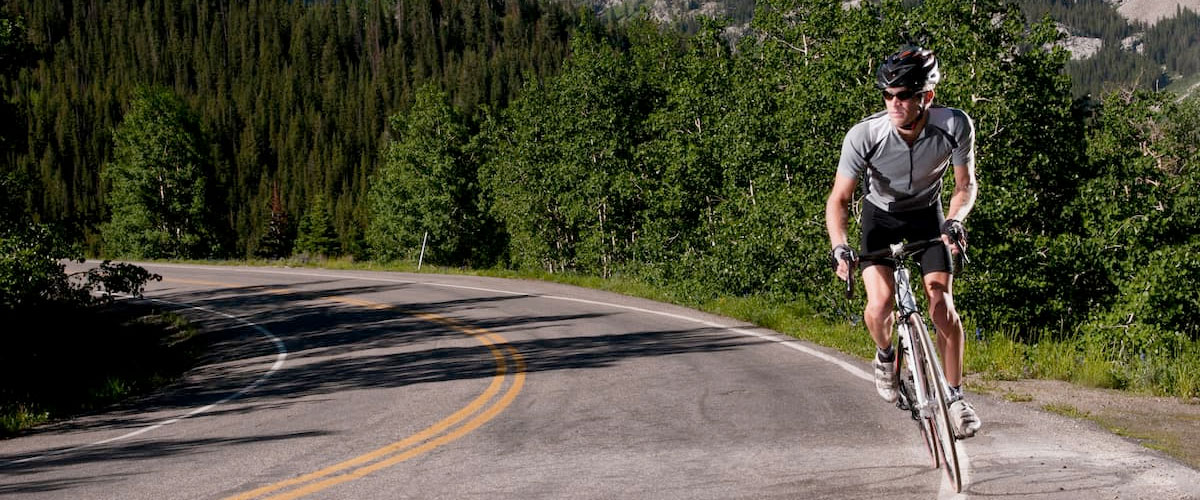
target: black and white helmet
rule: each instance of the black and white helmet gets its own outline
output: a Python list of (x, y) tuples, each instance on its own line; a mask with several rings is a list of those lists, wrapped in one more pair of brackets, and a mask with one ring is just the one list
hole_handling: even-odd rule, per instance
[(932, 90), (940, 80), (941, 76), (936, 58), (930, 50), (915, 46), (906, 46), (886, 58), (878, 68), (876, 86), (880, 89), (891, 87), (901, 87), (916, 91), (925, 91)]

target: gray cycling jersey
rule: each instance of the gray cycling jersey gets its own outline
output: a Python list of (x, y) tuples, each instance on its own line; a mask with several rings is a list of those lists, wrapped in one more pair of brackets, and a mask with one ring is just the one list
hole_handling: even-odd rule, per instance
[(928, 109), (929, 119), (920, 135), (911, 147), (901, 138), (885, 111), (874, 114), (855, 125), (845, 136), (838, 168), (838, 175), (856, 179), (866, 171), (866, 199), (878, 207), (889, 212), (913, 210), (940, 204), (942, 178), (949, 165), (965, 166), (974, 161), (974, 127), (970, 118), (960, 109), (937, 106)]

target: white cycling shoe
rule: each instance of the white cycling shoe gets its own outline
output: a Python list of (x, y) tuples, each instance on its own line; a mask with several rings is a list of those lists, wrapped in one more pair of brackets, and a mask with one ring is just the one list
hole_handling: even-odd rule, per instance
[(894, 362), (886, 362), (879, 360), (877, 356), (873, 361), (872, 365), (874, 369), (874, 380), (877, 391), (881, 397), (889, 403), (897, 402), (899, 394), (897, 388), (896, 366)]
[(971, 404), (962, 399), (959, 399), (951, 404), (949, 411), (953, 423), (955, 436), (959, 439), (965, 439), (974, 436), (981, 427), (981, 422), (974, 410)]

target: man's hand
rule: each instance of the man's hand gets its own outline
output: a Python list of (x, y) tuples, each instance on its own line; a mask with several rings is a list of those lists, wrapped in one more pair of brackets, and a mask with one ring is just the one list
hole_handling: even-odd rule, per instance
[(965, 227), (960, 220), (952, 219), (946, 219), (942, 227), (942, 240), (951, 250), (952, 254), (957, 255), (959, 252), (959, 246), (954, 243), (956, 242), (960, 243), (963, 250), (967, 249), (967, 235)]
[(857, 258), (855, 251), (845, 244), (840, 244), (832, 249), (831, 254), (832, 265), (838, 277), (844, 281), (847, 280), (850, 272), (850, 266)]

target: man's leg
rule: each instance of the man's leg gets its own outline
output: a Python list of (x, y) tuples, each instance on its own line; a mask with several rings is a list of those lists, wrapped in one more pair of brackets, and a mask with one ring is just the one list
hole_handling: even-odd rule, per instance
[(936, 339), (938, 351), (948, 383), (954, 387), (960, 386), (962, 372), (964, 349), (964, 332), (960, 317), (955, 309), (951, 292), (952, 276), (949, 272), (930, 272), (924, 276), (924, 283), (929, 305), (929, 315), (937, 329), (938, 335)]
[(895, 360), (896, 353), (892, 350), (891, 337), (894, 321), (892, 295), (895, 286), (891, 268), (880, 265), (869, 265), (862, 269), (863, 283), (867, 293), (867, 303), (863, 316), (869, 333), (877, 348), (877, 353), (873, 364), (877, 392), (889, 403), (897, 400)]
[(981, 426), (981, 422), (975, 413), (972, 405), (961, 398), (961, 385), (964, 350), (964, 332), (960, 317), (955, 309), (952, 296), (952, 275), (947, 272), (939, 271), (926, 274), (924, 280), (931, 318), (937, 328), (937, 348), (943, 363), (943, 368), (948, 384), (954, 389), (950, 411), (955, 427), (955, 433), (960, 439), (974, 436)]

